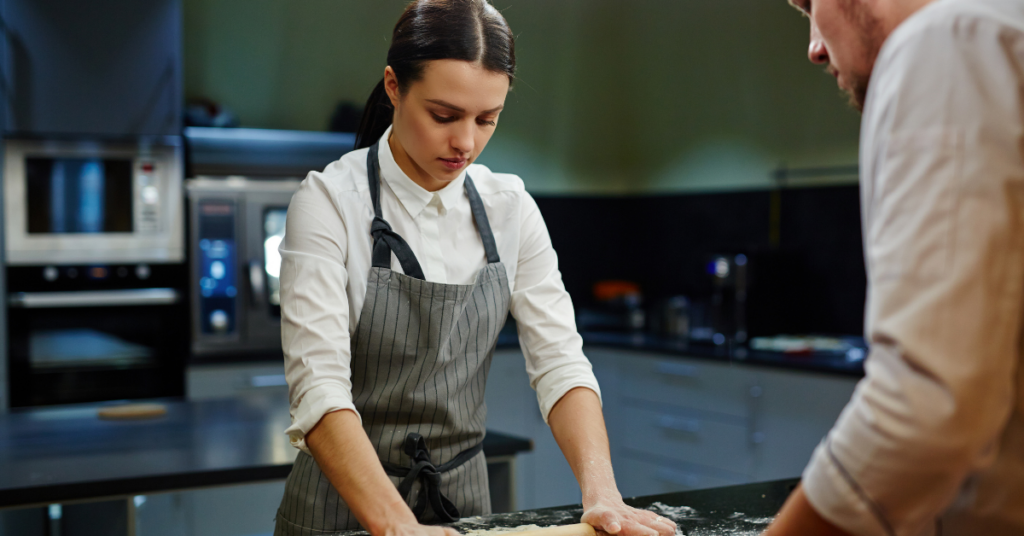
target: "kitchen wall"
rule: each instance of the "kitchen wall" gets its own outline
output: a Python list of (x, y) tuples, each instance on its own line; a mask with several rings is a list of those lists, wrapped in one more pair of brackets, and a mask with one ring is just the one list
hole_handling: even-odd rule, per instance
[(858, 335), (862, 332), (866, 287), (865, 265), (861, 245), (859, 193), (856, 184), (788, 189), (616, 197), (602, 196), (538, 196), (537, 201), (547, 223), (563, 279), (577, 309), (594, 307), (592, 288), (597, 280), (630, 280), (640, 285), (648, 312), (656, 313), (663, 299), (684, 294), (693, 302), (708, 305), (714, 288), (706, 267), (714, 255), (745, 253), (749, 259), (748, 327), (753, 336), (787, 333), (817, 333)]
[[(496, 135), (480, 160), (498, 170), (520, 174), (532, 193), (553, 195), (693, 192), (769, 188), (771, 171), (780, 166), (805, 167), (856, 164), (859, 116), (842, 102), (831, 77), (806, 61), (807, 22), (782, 0), (493, 0), (516, 32), (519, 75)], [(190, 97), (207, 97), (232, 107), (245, 127), (324, 130), (338, 100), (363, 102), (383, 71), (390, 32), (406, 0), (184, 0), (186, 94)]]

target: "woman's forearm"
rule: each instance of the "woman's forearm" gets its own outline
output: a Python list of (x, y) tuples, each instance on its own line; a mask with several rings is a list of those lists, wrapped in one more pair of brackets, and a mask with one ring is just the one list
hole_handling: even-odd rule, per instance
[(374, 536), (392, 533), (391, 528), (398, 525), (417, 525), (417, 520), (385, 472), (373, 447), (361, 424), (359, 417), (353, 411), (343, 410), (324, 415), (317, 425), (306, 434), (306, 443), (316, 462), (361, 524)]
[(606, 498), (621, 498), (616, 485), (611, 463), (608, 438), (599, 398), (595, 392), (590, 389), (581, 387), (571, 390), (562, 397), (551, 410), (548, 421), (555, 438), (571, 467), (581, 487), (583, 505), (586, 507)]

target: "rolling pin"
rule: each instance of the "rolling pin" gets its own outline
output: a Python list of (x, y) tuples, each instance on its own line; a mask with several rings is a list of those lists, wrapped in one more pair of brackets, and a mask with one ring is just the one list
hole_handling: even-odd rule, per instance
[(514, 533), (514, 536), (596, 536), (597, 533), (593, 527), (586, 523), (580, 523), (578, 524), (550, 527), (540, 529), (523, 531)]

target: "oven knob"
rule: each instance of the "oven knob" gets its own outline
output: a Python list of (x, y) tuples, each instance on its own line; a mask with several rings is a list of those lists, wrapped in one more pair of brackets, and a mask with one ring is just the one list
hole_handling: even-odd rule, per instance
[(59, 272), (56, 267), (49, 266), (44, 268), (43, 272), (43, 276), (46, 281), (51, 282), (55, 281), (59, 277)]
[(136, 266), (135, 273), (138, 279), (144, 280), (149, 278), (151, 274), (150, 267), (145, 264), (140, 264)]
[(227, 331), (228, 327), (228, 315), (222, 310), (216, 310), (210, 313), (210, 325), (215, 332), (222, 333)]

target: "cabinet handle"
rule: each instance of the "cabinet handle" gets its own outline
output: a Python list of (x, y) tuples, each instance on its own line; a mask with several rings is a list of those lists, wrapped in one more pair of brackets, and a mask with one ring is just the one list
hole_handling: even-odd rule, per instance
[(659, 373), (672, 376), (688, 378), (695, 378), (699, 377), (699, 368), (696, 366), (682, 363), (660, 362), (657, 364), (656, 371)]
[(695, 488), (699, 486), (700, 482), (700, 476), (690, 473), (685, 473), (666, 468), (659, 468), (656, 475), (657, 480), (671, 484), (691, 488)]
[(45, 308), (115, 307), (169, 305), (177, 303), (180, 299), (177, 290), (168, 288), (153, 288), (149, 289), (131, 289), (96, 291), (30, 292), (14, 293), (9, 296), (8, 302), (11, 307), (34, 309)]
[(658, 418), (657, 425), (661, 428), (668, 430), (695, 434), (700, 432), (700, 421), (696, 419), (689, 419), (679, 418), (668, 415), (663, 415)]

